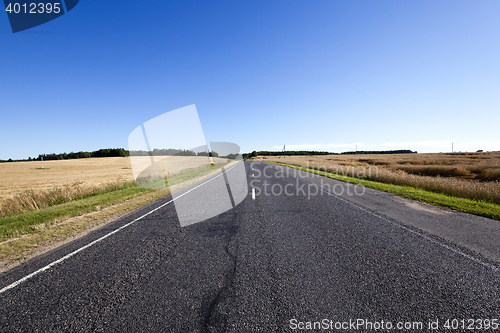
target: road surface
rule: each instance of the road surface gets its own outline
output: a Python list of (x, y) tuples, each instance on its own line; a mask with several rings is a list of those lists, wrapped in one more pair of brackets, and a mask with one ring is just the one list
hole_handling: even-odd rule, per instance
[[(269, 164), (245, 162), (250, 190), (246, 199), (234, 208), (209, 220), (181, 228), (171, 198), (165, 198), (142, 208), (86, 236), (43, 255), (0, 275), (0, 332), (88, 332), (258, 332), (335, 331), (335, 325), (342, 331), (370, 331), (377, 326), (391, 324), (394, 331), (428, 331), (429, 325), (439, 325), (439, 332), (462, 330), (445, 329), (444, 324), (470, 325), (469, 319), (500, 320), (500, 222), (432, 207), (380, 192)], [(398, 330), (395, 325), (409, 328)]]

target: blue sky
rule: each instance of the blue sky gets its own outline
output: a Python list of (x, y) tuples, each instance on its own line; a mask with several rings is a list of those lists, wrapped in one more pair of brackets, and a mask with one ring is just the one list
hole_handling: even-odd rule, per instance
[(288, 149), (311, 149), (337, 152), (353, 150), (356, 144), (360, 150), (412, 149), (421, 152), (450, 151), (452, 141), (457, 151), (500, 150), (500, 19), (500, 1), (317, 1), (294, 0), (278, 1), (104, 1), (82, 0), (70, 13), (36, 28), (14, 34), (10, 30), (7, 14), (0, 15), (0, 113), (1, 117), (0, 159), (34, 157), (41, 153), (54, 153), (127, 146), (128, 134), (140, 124), (163, 113), (192, 104), (196, 105), (207, 141), (227, 141), (239, 144), (244, 152), (255, 150), (280, 150), (284, 143)]

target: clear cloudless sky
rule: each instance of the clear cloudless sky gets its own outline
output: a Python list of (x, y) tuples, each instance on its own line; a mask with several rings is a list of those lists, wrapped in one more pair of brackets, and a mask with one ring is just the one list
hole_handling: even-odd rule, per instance
[(6, 13), (0, 15), (0, 159), (23, 159), (41, 154), (97, 150), (101, 148), (127, 147), (128, 136), (133, 129), (153, 117), (184, 106), (196, 104), (207, 141), (227, 141), (239, 144), (244, 152), (255, 150), (280, 150), (285, 143), (288, 149), (308, 149), (334, 151), (363, 150), (410, 149), (422, 152), (450, 151), (452, 141), (456, 151), (500, 150), (500, 1), (376, 0), (367, 1), (303, 0), (202, 1), (170, 0), (131, 1), (105, 0), (82, 0), (72, 11), (55, 20), (24, 32), (12, 34)]

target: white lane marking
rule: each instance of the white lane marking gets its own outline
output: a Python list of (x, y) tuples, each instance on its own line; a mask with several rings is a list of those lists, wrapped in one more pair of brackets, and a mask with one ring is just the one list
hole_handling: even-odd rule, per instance
[(255, 200), (255, 188), (252, 188), (252, 199)]
[[(175, 200), (206, 184), (219, 177), (222, 176), (222, 173), (218, 175), (201, 184), (182, 194), (166, 203), (161, 205), (138, 218), (105, 235), (98, 239), (93, 241), (92, 242), (57, 260), (34, 272), (26, 276), (7, 286), (0, 290), (0, 294), (1, 294), (10, 289), (14, 288), (24, 282), (31, 278), (72, 257), (78, 253), (90, 247), (114, 234), (138, 221), (156, 211), (166, 206), (171, 203)], [(226, 172), (234, 168), (237, 164), (225, 170)]]
[(485, 262), (464, 252), (445, 244), (434, 239), (426, 235), (411, 229), (399, 223), (397, 223), (377, 214), (374, 213), (362, 207), (342, 198), (342, 197), (336, 195), (324, 190), (318, 186), (314, 184), (308, 183), (302, 180), (301, 181), (312, 185), (316, 187), (327, 194), (335, 197), (340, 200), (349, 204), (367, 213), (401, 228), (412, 233), (421, 237), (427, 240), (451, 251), (455, 253), (473, 261), (483, 266), (491, 269), (494, 271), (499, 271), (500, 269), (496, 266)]

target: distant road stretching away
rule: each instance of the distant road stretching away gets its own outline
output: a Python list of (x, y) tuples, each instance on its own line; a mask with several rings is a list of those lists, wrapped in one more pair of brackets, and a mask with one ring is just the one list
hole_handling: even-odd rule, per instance
[[(446, 210), (400, 198), (391, 194), (363, 188), (284, 167), (246, 161), (245, 165), (250, 190), (247, 198), (233, 209), (206, 221), (181, 228), (170, 196), (140, 209), (86, 236), (67, 244), (0, 275), (0, 332), (96, 331), (118, 332), (296, 332), (316, 322), (333, 327), (358, 320), (407, 325), (422, 323), (424, 331), (438, 319), (439, 332), (446, 331), (443, 326), (447, 320), (500, 319), (500, 222), (484, 218)], [(185, 189), (186, 197), (203, 189), (202, 182)], [(357, 331), (370, 331), (368, 326), (359, 326)]]

